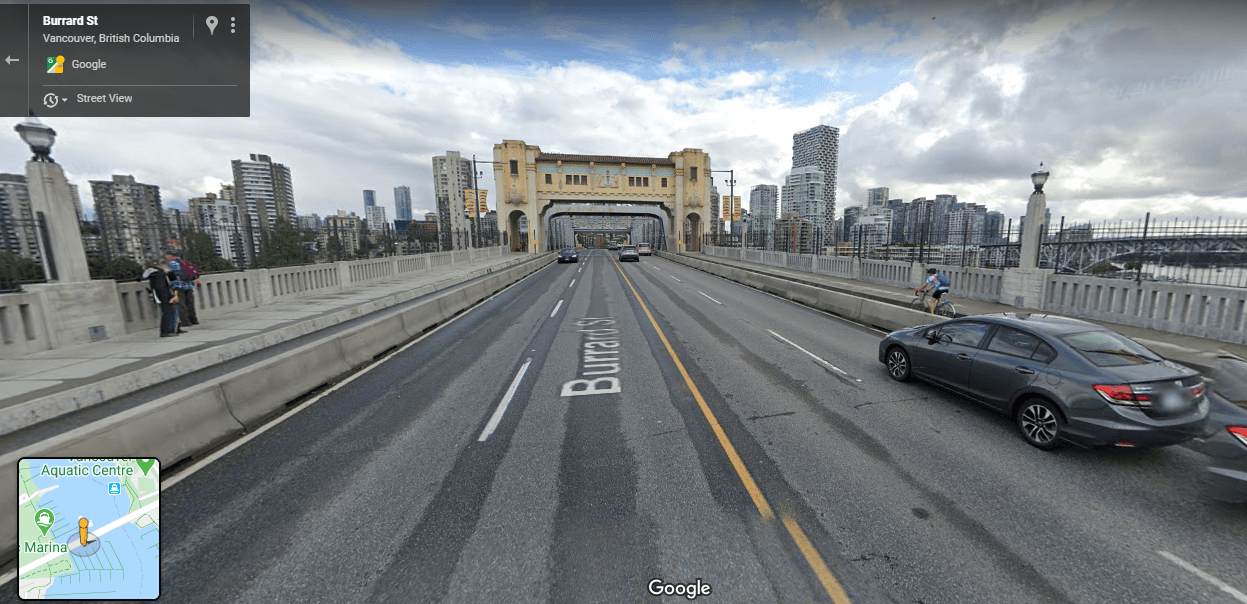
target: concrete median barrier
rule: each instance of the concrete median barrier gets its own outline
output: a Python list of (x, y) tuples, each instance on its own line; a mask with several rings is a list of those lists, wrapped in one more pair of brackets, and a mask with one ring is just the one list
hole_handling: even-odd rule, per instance
[(3, 549), (5, 563), (16, 556), (17, 546), (17, 464), (23, 458), (83, 458), (154, 457), (166, 464), (182, 459), (199, 451), (208, 450), (243, 432), (243, 426), (230, 413), (218, 381), (212, 381), (165, 397), (0, 456), (0, 496), (13, 503), (0, 507), (0, 545)]
[(660, 257), (718, 276), (855, 321), (890, 331), (932, 322), (931, 315), (902, 306), (841, 293), (815, 285), (791, 280), (760, 272), (667, 252), (660, 252)]
[[(553, 254), (520, 260), (504, 268), (480, 272), (492, 276), (479, 282), (411, 305), (347, 330), (344, 334), (323, 338), (187, 388), (52, 437), (0, 454), (0, 500), (17, 501), (17, 462), (24, 457), (67, 457), (71, 458), (156, 457), (164, 468), (212, 449), (283, 410), (285, 405), (319, 386), (336, 379), (388, 349), (401, 344), (553, 262)], [(11, 561), (17, 554), (16, 505), (0, 505), (0, 563)]]

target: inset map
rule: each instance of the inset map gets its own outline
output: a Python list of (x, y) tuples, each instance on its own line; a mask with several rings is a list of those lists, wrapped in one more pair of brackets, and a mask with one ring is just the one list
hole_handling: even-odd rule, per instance
[(124, 458), (120, 459), (24, 459), (19, 462), (18, 537), (18, 591), (22, 599), (72, 599), (77, 600), (156, 599), (159, 594), (159, 462), (155, 459)]

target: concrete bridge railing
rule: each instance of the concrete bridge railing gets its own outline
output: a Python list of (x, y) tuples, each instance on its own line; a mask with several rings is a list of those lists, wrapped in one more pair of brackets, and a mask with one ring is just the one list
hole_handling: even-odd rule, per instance
[(1174, 333), (1237, 343), (1247, 343), (1247, 289), (1220, 286), (1146, 281), (1135, 281), (1098, 277), (1054, 274), (1047, 279), (1043, 310), (1064, 314), (1125, 324)]
[[(1247, 288), (1150, 281), (1139, 282), (1112, 278), (1078, 275), (1050, 274), (1044, 282), (1038, 310), (1085, 318), (1234, 343), (1247, 343)], [(743, 260), (769, 266), (888, 285), (917, 288), (924, 280), (927, 266), (936, 267), (951, 278), (953, 296), (1013, 306), (1014, 292), (1005, 292), (1006, 270), (852, 258), (802, 255), (708, 246), (704, 249), (707, 255), (733, 260)]]
[[(339, 291), (472, 261), (502, 257), (506, 252), (502, 246), (437, 253), (231, 272), (203, 275), (195, 292), (197, 315), (208, 319), (226, 312)], [(55, 317), (47, 317), (41, 295), (29, 292), (0, 294), (0, 359), (54, 348), (56, 340), (51, 332), (57, 329)], [(158, 327), (159, 313), (144, 282), (124, 281), (115, 283), (116, 300), (127, 334)]]

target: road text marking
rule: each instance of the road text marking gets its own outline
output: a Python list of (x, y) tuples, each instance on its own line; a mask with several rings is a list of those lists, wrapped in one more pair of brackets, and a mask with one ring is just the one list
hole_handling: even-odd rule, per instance
[(486, 426), (479, 437), (477, 442), (482, 442), (488, 439), (496, 429), (499, 423), (521, 382), (531, 362), (531, 357), (529, 357), (520, 369), (510, 385), (503, 398), (494, 412)]
[(620, 356), (621, 341), (619, 337), (620, 331), (617, 327), (604, 327), (618, 324), (612, 317), (593, 318), (587, 317), (575, 321), (577, 327), (598, 327), (594, 329), (579, 329), (578, 331), (586, 334), (582, 349), (582, 379), (569, 380), (562, 385), (560, 396), (564, 397), (603, 394), (616, 394), (621, 392), (621, 380), (617, 377), (597, 377), (617, 374), (621, 371)]
[(555, 307), (554, 308), (550, 316), (552, 319), (558, 311), (562, 304), (563, 300), (559, 300)]
[(698, 293), (709, 299), (717, 304), (722, 305), (722, 303), (716, 300), (703, 292), (699, 291), (698, 292)]
[[(768, 329), (767, 331), (775, 337), (811, 357), (821, 364), (842, 375), (845, 377), (852, 377), (844, 371), (823, 359), (791, 341)], [(860, 378), (855, 380), (861, 382)]]
[(1228, 594), (1235, 599), (1242, 603), (1247, 604), (1247, 595), (1213, 576), (1201, 570), (1192, 564), (1177, 556), (1166, 551), (1158, 551), (1159, 554), (1174, 563), (1186, 570), (1212, 584)]

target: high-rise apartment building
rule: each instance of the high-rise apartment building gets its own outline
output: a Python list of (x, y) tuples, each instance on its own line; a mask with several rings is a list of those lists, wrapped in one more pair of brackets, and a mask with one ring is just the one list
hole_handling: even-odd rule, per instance
[(801, 218), (795, 213), (785, 213), (782, 218), (778, 219), (775, 224), (774, 237), (774, 251), (781, 251), (791, 253), (805, 254), (814, 253), (817, 248), (815, 237), (815, 225), (809, 220)]
[(137, 183), (132, 175), (114, 175), (111, 181), (90, 181), (95, 209), (95, 216), (101, 231), (102, 242), (106, 256), (111, 258), (128, 257), (141, 263), (159, 258), (168, 246), (171, 235), (166, 227), (159, 186)]
[(412, 220), (412, 201), (410, 187), (403, 185), (394, 188), (394, 198), (395, 204), (396, 220), (404, 220), (408, 221)]
[(36, 222), (29, 197), (26, 176), (15, 174), (0, 174), (0, 252), (40, 261), (41, 256), (36, 229)]
[(326, 216), (324, 220), (325, 226), (321, 227), (318, 239), (319, 249), (326, 251), (333, 260), (338, 260), (355, 257), (361, 245), (360, 233), (363, 228), (360, 219), (352, 213), (348, 215), (345, 211), (338, 210), (337, 214)]
[(203, 197), (189, 199), (188, 203), (191, 219), (197, 230), (208, 235), (212, 242), (216, 254), (240, 267), (250, 266), (251, 261), (248, 255), (245, 218), (245, 212), (232, 199), (232, 188), (227, 185), (222, 187), (222, 195), (208, 193)]
[(946, 230), (948, 234), (946, 241), (947, 245), (970, 245), (975, 246), (984, 244), (987, 211), (986, 207), (973, 203), (959, 204), (961, 207), (949, 210), (946, 215)]
[[(868, 257), (877, 247), (888, 245), (891, 239), (892, 219), (892, 211), (883, 207), (874, 206), (863, 208), (858, 207), (845, 209), (845, 224), (848, 238), (847, 242), (853, 245), (859, 252), (862, 257)], [(860, 209), (853, 225), (848, 225), (849, 209)]]
[(888, 204), (889, 191), (889, 187), (879, 187), (877, 188), (872, 188), (867, 190), (867, 202), (866, 207), (884, 207)]
[(280, 222), (294, 224), (297, 217), (290, 171), (286, 166), (273, 162), (268, 155), (250, 154), (250, 160), (232, 160), (234, 202), (244, 208), (246, 218), (249, 255), (253, 257), (258, 254), (263, 240), (263, 233), (272, 229)]
[(815, 224), (816, 236), (822, 239), (821, 245), (826, 246), (834, 245), (835, 233), (836, 192), (838, 161), (838, 128), (820, 125), (793, 135), (793, 169), (797, 169), (815, 165), (823, 175), (822, 203), (819, 207), (821, 214), (816, 218), (810, 217)]
[(769, 250), (773, 248), (774, 225), (778, 217), (779, 203), (779, 188), (775, 185), (756, 185), (750, 191), (750, 210), (753, 221), (750, 228), (758, 232), (760, 244), (763, 248)]
[(472, 164), (470, 160), (463, 159), (458, 151), (447, 151), (445, 156), (434, 156), (432, 160), (434, 189), (439, 225), (439, 237), (443, 251), (466, 248), (470, 244), (469, 233), (470, 226), (466, 217), (466, 206), (463, 190), (472, 188)]
[(363, 190), (363, 195), (364, 203), (365, 207), (372, 207), (376, 205), (376, 195), (375, 190)]
[(371, 205), (364, 208), (364, 216), (366, 227), (374, 236), (385, 232), (389, 226), (386, 216), (385, 208), (382, 206)]
[(984, 244), (1000, 244), (1005, 243), (1003, 232), (1005, 225), (1005, 219), (1003, 213), (996, 211), (990, 211), (985, 214), (984, 223)]
[[(835, 235), (826, 235), (821, 230), (828, 227), (826, 221), (825, 174), (816, 166), (807, 166), (793, 169), (786, 179), (781, 191), (781, 215), (794, 214), (812, 224), (815, 232), (814, 239), (817, 244), (830, 239), (834, 241)], [(834, 218), (828, 226), (834, 229)]]

